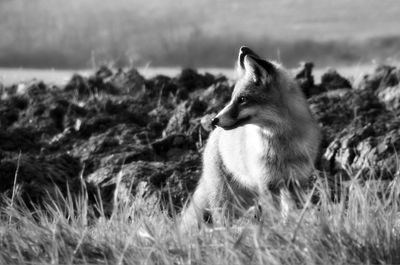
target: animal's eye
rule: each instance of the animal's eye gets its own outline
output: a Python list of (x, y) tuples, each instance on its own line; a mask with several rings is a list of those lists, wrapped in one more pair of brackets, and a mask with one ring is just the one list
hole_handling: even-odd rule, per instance
[(240, 104), (244, 104), (248, 102), (248, 98), (244, 96), (240, 96), (238, 99), (238, 103)]

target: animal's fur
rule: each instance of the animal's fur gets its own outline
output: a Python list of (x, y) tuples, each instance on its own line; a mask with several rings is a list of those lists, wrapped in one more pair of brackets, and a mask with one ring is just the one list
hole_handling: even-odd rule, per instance
[(305, 98), (297, 84), (287, 71), (275, 63), (263, 60), (247, 47), (241, 47), (237, 64), (239, 76), (233, 92), (231, 101), (216, 117), (213, 122), (218, 127), (211, 133), (203, 155), (203, 170), (201, 178), (189, 205), (184, 212), (181, 225), (186, 228), (197, 224), (201, 221), (206, 210), (213, 212), (223, 206), (232, 214), (241, 213), (237, 209), (248, 209), (257, 204), (261, 195), (271, 194), (279, 204), (282, 214), (286, 215), (292, 201), (292, 197), (288, 186), (295, 186), (300, 192), (309, 179), (317, 152), (320, 137), (319, 128), (312, 117)]

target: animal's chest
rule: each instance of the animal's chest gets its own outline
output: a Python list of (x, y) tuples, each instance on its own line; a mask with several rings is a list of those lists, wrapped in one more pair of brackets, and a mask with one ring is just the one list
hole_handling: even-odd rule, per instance
[(219, 149), (223, 163), (226, 168), (232, 175), (233, 180), (236, 181), (243, 186), (251, 190), (259, 190), (260, 186), (265, 184), (265, 182), (272, 178), (271, 173), (272, 175), (274, 161), (278, 158), (279, 154), (278, 154), (268, 138), (259, 128), (253, 125), (247, 125), (232, 131), (227, 131), (222, 133), (219, 143)]

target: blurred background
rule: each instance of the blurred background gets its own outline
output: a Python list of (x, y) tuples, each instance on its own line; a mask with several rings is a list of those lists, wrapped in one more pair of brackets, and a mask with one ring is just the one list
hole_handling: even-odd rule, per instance
[(400, 2), (396, 0), (335, 0), (271, 0), (267, 1), (215, 0), (187, 0), (183, 1), (165, 0), (117, 0), (109, 1), (87, 0), (0, 0), (0, 68), (23, 68), (87, 69), (97, 64), (112, 62), (118, 66), (134, 65), (140, 67), (146, 66), (160, 67), (233, 67), (238, 49), (241, 45), (248, 45), (262, 55), (282, 62), (289, 67), (295, 66), (301, 61), (307, 60), (314, 61), (318, 67), (367, 64), (373, 61), (400, 61)]

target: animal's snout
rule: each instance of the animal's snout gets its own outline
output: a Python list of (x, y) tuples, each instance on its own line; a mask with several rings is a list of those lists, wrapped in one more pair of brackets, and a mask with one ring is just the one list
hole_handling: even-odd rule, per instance
[(219, 118), (216, 117), (212, 119), (211, 122), (212, 127), (214, 128), (218, 125), (219, 121)]

